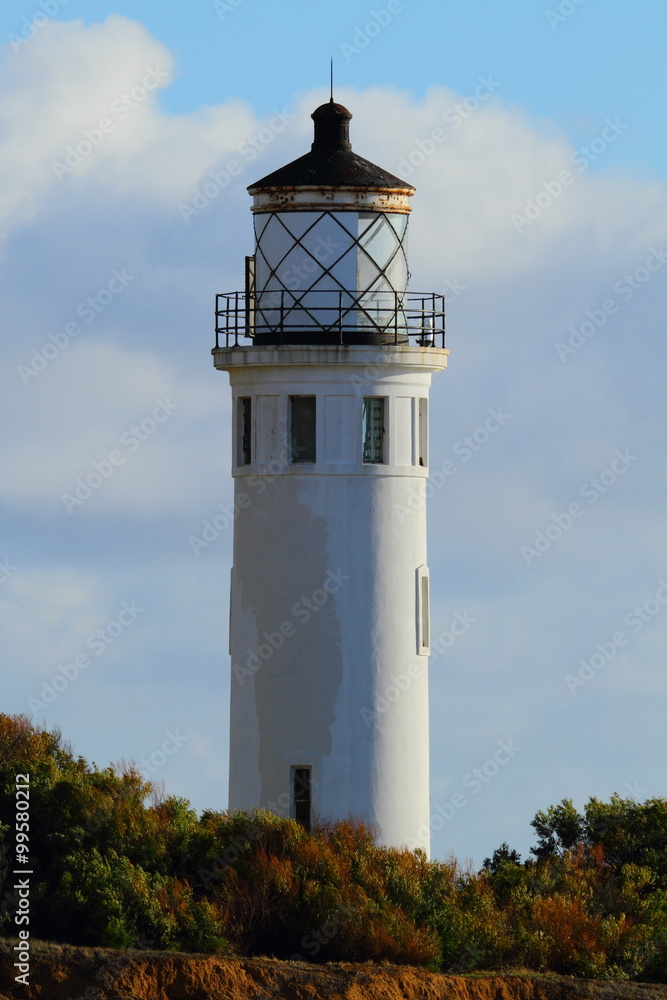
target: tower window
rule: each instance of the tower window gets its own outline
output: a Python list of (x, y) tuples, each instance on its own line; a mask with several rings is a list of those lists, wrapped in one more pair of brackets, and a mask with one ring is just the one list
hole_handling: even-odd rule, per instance
[(428, 467), (428, 400), (425, 398), (419, 398), (419, 417), (418, 421), (419, 447), (419, 466)]
[(312, 803), (311, 772), (311, 766), (292, 767), (292, 816), (307, 832), (311, 830)]
[(291, 455), (293, 463), (310, 463), (316, 461), (316, 396), (290, 396)]
[(417, 569), (417, 653), (421, 655), (429, 655), (430, 651), (430, 606), (429, 583), (429, 572), (427, 566), (422, 566)]
[(422, 619), (421, 630), (421, 642), (422, 648), (427, 649), (430, 647), (429, 594), (429, 577), (425, 574), (421, 579), (421, 615)]
[(372, 463), (384, 463), (385, 459), (384, 453), (385, 427), (384, 429), (385, 397), (364, 397), (363, 402), (363, 462), (367, 464)]
[(239, 397), (237, 403), (237, 463), (240, 467), (251, 463), (252, 457), (251, 436), (252, 438), (252, 410), (251, 405), (252, 401), (250, 397)]

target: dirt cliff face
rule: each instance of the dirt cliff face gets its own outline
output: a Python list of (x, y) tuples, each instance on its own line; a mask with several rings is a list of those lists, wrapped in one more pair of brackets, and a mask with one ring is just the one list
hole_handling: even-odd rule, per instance
[(554, 1000), (667, 1000), (667, 985), (570, 979), (565, 977), (538, 977), (527, 975), (444, 976), (413, 968), (371, 965), (286, 963), (267, 959), (224, 958), (160, 953), (119, 952), (103, 949), (89, 949), (33, 943), (29, 986), (15, 983), (11, 940), (0, 941), (0, 1000), (186, 1000), (364, 1000)]

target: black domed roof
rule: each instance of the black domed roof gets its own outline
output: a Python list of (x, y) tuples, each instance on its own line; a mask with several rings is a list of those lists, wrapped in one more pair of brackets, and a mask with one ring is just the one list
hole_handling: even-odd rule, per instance
[(352, 114), (343, 106), (332, 100), (318, 107), (311, 116), (315, 122), (314, 139), (310, 152), (273, 172), (249, 186), (248, 191), (252, 194), (263, 190), (284, 187), (344, 187), (378, 189), (398, 189), (413, 193), (414, 187), (353, 152), (349, 140), (349, 124)]

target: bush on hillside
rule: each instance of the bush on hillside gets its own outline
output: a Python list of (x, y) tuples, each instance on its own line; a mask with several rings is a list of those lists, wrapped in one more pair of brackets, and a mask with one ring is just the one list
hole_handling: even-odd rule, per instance
[(642, 804), (615, 796), (608, 804), (592, 798), (580, 814), (568, 800), (535, 815), (535, 857), (524, 861), (504, 843), (478, 872), (463, 869), (454, 861), (428, 861), (422, 852), (379, 848), (367, 826), (351, 821), (321, 825), (310, 834), (293, 821), (264, 812), (205, 812), (199, 817), (180, 797), (160, 798), (132, 764), (100, 769), (75, 755), (59, 733), (36, 729), (26, 717), (0, 715), (0, 878), (3, 882), (0, 933), (14, 935), (14, 900), (9, 873), (14, 844), (15, 774), (30, 772), (31, 935), (63, 943), (270, 955), (309, 961), (391, 961), (456, 971), (518, 967), (584, 976), (667, 980), (667, 799), (652, 799)]

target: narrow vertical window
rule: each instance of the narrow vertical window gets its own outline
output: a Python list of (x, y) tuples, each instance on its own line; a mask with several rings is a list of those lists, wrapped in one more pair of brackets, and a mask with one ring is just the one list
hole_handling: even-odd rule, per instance
[(364, 397), (363, 402), (363, 463), (384, 463), (385, 459), (384, 452), (385, 429), (384, 425), (385, 401), (384, 397)]
[(242, 466), (250, 464), (252, 459), (252, 449), (251, 445), (252, 435), (252, 418), (251, 397), (238, 397), (237, 406), (237, 465)]
[(428, 467), (428, 402), (427, 398), (419, 398), (419, 408), (418, 431), (419, 439), (418, 443), (419, 447), (419, 466)]
[(292, 807), (293, 818), (307, 831), (311, 831), (312, 801), (311, 776), (311, 767), (292, 767)]
[(429, 583), (429, 576), (423, 575), (421, 579), (421, 617), (422, 621), (421, 628), (421, 645), (423, 649), (428, 649), (430, 645)]
[(423, 565), (417, 569), (417, 596), (417, 654), (426, 656), (430, 654), (430, 605), (429, 582), (429, 572), (427, 567)]
[(316, 396), (290, 396), (290, 405), (291, 450), (292, 462), (297, 463), (310, 463), (316, 461)]

